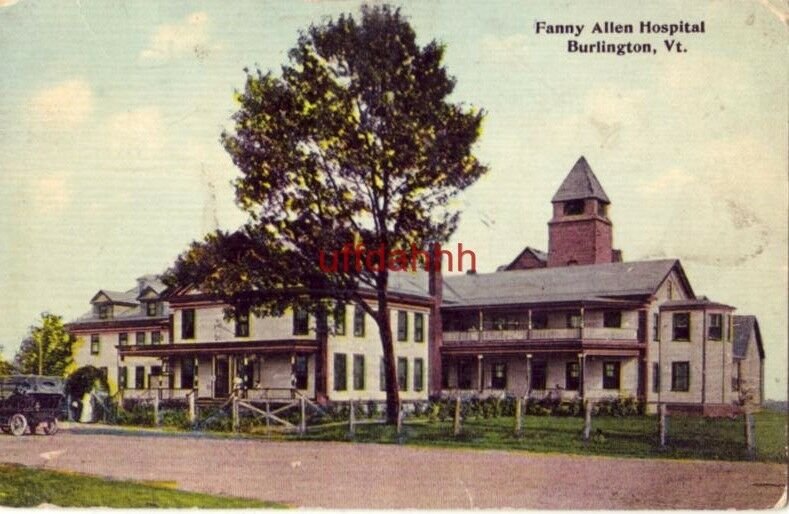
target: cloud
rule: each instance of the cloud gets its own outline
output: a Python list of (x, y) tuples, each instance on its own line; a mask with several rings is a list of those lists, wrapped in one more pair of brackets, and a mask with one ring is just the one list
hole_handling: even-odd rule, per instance
[(69, 129), (77, 127), (85, 121), (92, 111), (93, 107), (93, 93), (88, 83), (80, 79), (73, 79), (58, 84), (49, 88), (39, 91), (32, 99), (30, 103), (30, 110), (35, 123), (48, 125), (54, 128)]
[(662, 174), (657, 175), (650, 180), (639, 185), (638, 189), (641, 194), (649, 195), (663, 193), (678, 193), (695, 180), (687, 171), (677, 168), (673, 168)]
[(7, 7), (11, 6), (17, 3), (18, 3), (19, 0), (0, 0), (0, 8)]
[(204, 12), (196, 12), (189, 15), (182, 21), (178, 23), (160, 25), (151, 39), (149, 46), (141, 51), (139, 55), (140, 61), (158, 63), (169, 61), (185, 55), (193, 54), (199, 59), (205, 58), (217, 47), (210, 44), (207, 30), (209, 23), (208, 15)]
[(25, 192), (25, 198), (34, 216), (51, 216), (60, 214), (68, 207), (71, 202), (71, 187), (66, 175), (62, 172), (53, 172), (40, 176), (36, 177), (30, 180)]
[(529, 42), (529, 38), (524, 34), (514, 34), (505, 36), (485, 36), (482, 41), (481, 47), (483, 53), (482, 58), (486, 60), (491, 60), (495, 62), (505, 62), (522, 61), (527, 55), (527, 50)]
[(108, 148), (115, 157), (123, 157), (132, 158), (136, 161), (142, 161), (153, 158), (158, 150), (165, 146), (165, 133), (162, 115), (157, 107), (145, 107), (124, 112), (112, 116), (107, 123), (106, 133)]

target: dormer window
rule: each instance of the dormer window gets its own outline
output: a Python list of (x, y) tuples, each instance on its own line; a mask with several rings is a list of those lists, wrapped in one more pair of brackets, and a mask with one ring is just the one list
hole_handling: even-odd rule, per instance
[(99, 319), (107, 319), (111, 318), (112, 313), (112, 309), (111, 305), (105, 305), (98, 305), (97, 310)]
[(146, 315), (150, 317), (156, 316), (158, 312), (158, 306), (157, 302), (146, 302)]
[(584, 200), (572, 200), (564, 203), (564, 215), (578, 215), (583, 214), (584, 210)]

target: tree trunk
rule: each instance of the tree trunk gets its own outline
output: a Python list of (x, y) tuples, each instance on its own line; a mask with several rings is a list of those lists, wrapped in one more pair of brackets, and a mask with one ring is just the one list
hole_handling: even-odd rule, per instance
[(316, 332), (318, 348), (315, 361), (315, 394), (317, 402), (323, 405), (327, 400), (328, 385), (327, 382), (327, 373), (328, 353), (327, 355), (329, 328), (328, 330), (327, 313), (322, 306), (318, 312), (316, 323)]
[(400, 405), (399, 390), (397, 376), (396, 359), (394, 349), (392, 332), (389, 313), (388, 302), (385, 292), (378, 291), (377, 320), (378, 327), (383, 349), (383, 355), (385, 371), (386, 387), (386, 410), (387, 424), (396, 425), (398, 421), (398, 414), (400, 410)]

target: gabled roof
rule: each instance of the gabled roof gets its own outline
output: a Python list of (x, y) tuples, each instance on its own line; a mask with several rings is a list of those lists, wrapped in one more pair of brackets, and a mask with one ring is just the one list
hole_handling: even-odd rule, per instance
[(755, 332), (755, 339), (759, 355), (762, 360), (765, 356), (759, 325), (756, 316), (750, 315), (734, 315), (734, 322), (733, 356), (736, 358), (745, 358), (747, 354), (748, 344), (751, 334)]
[(693, 292), (677, 259), (543, 268), (483, 274), (453, 275), (444, 277), (444, 307), (589, 301), (654, 295), (671, 271), (675, 269), (692, 297)]
[(586, 160), (585, 157), (581, 156), (571, 170), (552, 199), (552, 203), (590, 198), (595, 198), (605, 203), (610, 203), (610, 201)]
[(136, 298), (137, 296), (137, 290), (135, 289), (125, 292), (121, 292), (106, 290), (99, 290), (90, 301), (91, 304), (99, 300), (102, 295), (108, 299), (112, 304), (121, 304), (133, 306), (137, 304)]
[(523, 256), (528, 253), (532, 255), (535, 259), (543, 263), (547, 263), (548, 258), (548, 254), (546, 252), (527, 246), (508, 264), (500, 267), (500, 271), (511, 271), (516, 263), (518, 263)]

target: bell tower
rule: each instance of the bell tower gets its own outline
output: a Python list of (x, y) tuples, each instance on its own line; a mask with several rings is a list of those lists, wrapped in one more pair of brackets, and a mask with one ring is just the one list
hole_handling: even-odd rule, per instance
[(591, 169), (585, 158), (581, 156), (571, 170), (552, 199), (553, 217), (548, 223), (549, 235), (548, 267), (609, 263), (621, 260), (621, 254), (612, 248), (612, 224), (608, 217), (608, 208), (610, 201)]

